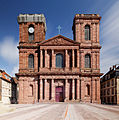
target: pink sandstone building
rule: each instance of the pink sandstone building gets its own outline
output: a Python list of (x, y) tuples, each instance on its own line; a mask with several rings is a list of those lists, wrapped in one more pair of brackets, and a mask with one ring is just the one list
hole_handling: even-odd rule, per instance
[(40, 102), (64, 102), (77, 101), (81, 102), (100, 103), (100, 76), (102, 75), (100, 72), (100, 51), (101, 47), (99, 41), (99, 24), (101, 17), (97, 14), (76, 14), (74, 18), (72, 27), (73, 33), (73, 40), (72, 40), (61, 35), (58, 35), (47, 40), (45, 40), (46, 26), (46, 22), (44, 14), (21, 14), (18, 16), (19, 30), (19, 47), (18, 45), (19, 53), (19, 73), (16, 74), (18, 78), (19, 84), (19, 104), (25, 103), (24, 104)]

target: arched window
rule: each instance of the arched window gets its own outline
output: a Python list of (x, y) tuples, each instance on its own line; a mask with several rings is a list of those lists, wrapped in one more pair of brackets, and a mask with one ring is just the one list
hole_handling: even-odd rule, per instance
[(29, 37), (29, 41), (35, 40), (34, 39), (34, 27), (31, 23), (31, 25), (29, 25), (28, 31)]
[(59, 53), (57, 54), (56, 55), (56, 67), (59, 68), (63, 68), (64, 67), (63, 60), (63, 55)]
[(28, 58), (28, 67), (30, 68), (34, 68), (34, 55), (32, 54), (30, 54)]
[(85, 27), (85, 40), (90, 40), (90, 27), (91, 26), (87, 25)]
[(91, 68), (91, 59), (90, 54), (86, 54), (85, 57), (85, 68)]

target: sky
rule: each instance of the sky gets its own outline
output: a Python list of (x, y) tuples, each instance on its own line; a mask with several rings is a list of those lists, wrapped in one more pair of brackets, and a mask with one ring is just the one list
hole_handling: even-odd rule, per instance
[(17, 16), (20, 14), (44, 14), (46, 18), (47, 31), (46, 32), (46, 39), (50, 38), (57, 35), (59, 33), (58, 32), (57, 28), (59, 24), (62, 28), (61, 31), (61, 35), (63, 35), (71, 39), (73, 39), (73, 34), (72, 30), (73, 20), (75, 14), (99, 14), (102, 18), (100, 22), (100, 43), (102, 47), (101, 52), (100, 62), (101, 71), (102, 73), (106, 73), (112, 65), (117, 64), (119, 64), (119, 33), (119, 0), (0, 0), (0, 69), (2, 69), (12, 76), (14, 76), (18, 71), (18, 64), (19, 59), (17, 45), (18, 47), (19, 39), (19, 26), (17, 22)]

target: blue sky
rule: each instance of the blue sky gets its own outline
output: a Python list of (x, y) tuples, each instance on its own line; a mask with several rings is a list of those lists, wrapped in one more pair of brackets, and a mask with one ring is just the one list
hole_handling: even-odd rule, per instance
[(3, 69), (11, 75), (13, 76), (16, 71), (17, 73), (18, 65), (18, 52), (17, 47), (19, 40), (19, 30), (17, 22), (17, 16), (21, 13), (28, 13), (32, 14), (36, 13), (38, 14), (42, 13), (45, 14), (47, 27), (46, 38), (47, 39), (54, 36), (58, 34), (57, 25), (61, 25), (62, 29), (61, 30), (61, 34), (69, 38), (73, 39), (72, 29), (73, 19), (75, 15), (75, 14), (90, 13), (94, 14), (96, 13), (101, 14), (99, 15), (103, 17), (102, 18), (100, 26), (100, 42), (102, 46), (101, 53), (101, 72), (106, 72), (109, 68), (111, 66), (114, 64), (118, 64), (119, 62), (119, 46), (118, 48), (119, 42), (119, 38), (118, 40), (119, 32), (119, 0), (0, 0), (0, 69)]

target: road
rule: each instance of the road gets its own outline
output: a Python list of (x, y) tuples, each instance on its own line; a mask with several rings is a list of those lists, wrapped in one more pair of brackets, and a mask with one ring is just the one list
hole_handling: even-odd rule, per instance
[(73, 103), (75, 104), (65, 103), (60, 103), (54, 104), (44, 103), (42, 104), (30, 104), (25, 105), (21, 104), (16, 105), (12, 105), (9, 107), (15, 107), (16, 109), (16, 110), (12, 112), (6, 113), (0, 115), (0, 120), (119, 120), (119, 106), (105, 105), (93, 104)]

